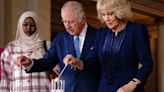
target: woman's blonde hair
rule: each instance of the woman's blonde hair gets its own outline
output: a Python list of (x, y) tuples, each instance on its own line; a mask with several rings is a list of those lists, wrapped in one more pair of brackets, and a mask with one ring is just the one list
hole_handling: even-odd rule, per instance
[(132, 13), (130, 3), (126, 0), (98, 0), (97, 3), (97, 14), (100, 21), (103, 22), (102, 15), (101, 14), (101, 10), (104, 9), (110, 9), (114, 10), (114, 12), (117, 18), (122, 20), (127, 21), (131, 19), (132, 17)]

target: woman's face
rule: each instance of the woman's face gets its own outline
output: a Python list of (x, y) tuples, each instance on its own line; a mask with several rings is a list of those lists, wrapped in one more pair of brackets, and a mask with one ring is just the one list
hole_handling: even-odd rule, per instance
[(36, 25), (34, 20), (32, 19), (34, 18), (28, 17), (24, 20), (23, 25), (22, 27), (24, 28), (22, 28), (24, 32), (27, 36), (31, 36), (36, 30)]
[(113, 30), (116, 29), (119, 24), (119, 20), (116, 16), (113, 10), (109, 9), (110, 8), (106, 8), (101, 10), (101, 15), (104, 22), (106, 23), (107, 27), (108, 27)]

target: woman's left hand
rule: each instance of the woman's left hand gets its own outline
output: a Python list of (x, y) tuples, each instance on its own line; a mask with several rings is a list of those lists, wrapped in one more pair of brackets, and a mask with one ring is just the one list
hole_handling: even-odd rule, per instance
[(137, 86), (133, 81), (130, 81), (129, 83), (121, 87), (116, 91), (118, 92), (133, 92)]

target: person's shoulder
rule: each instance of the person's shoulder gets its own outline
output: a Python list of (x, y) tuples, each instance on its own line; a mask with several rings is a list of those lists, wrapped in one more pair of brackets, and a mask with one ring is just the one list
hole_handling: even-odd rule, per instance
[(69, 33), (65, 31), (64, 32), (60, 32), (60, 33), (56, 35), (56, 38), (60, 38), (64, 36), (69, 35)]
[(148, 29), (146, 25), (141, 23), (137, 23), (131, 22), (130, 24), (129, 22), (128, 28), (129, 26), (128, 30), (130, 30), (129, 33), (131, 31), (132, 32), (137, 36), (139, 36), (139, 34), (146, 34), (147, 36), (148, 32)]
[(49, 49), (51, 45), (51, 41), (47, 40), (44, 40), (47, 48)]
[(107, 33), (105, 32), (109, 31), (111, 30), (107, 27), (101, 27), (98, 29), (98, 33)]
[(15, 39), (14, 41), (11, 41), (6, 44), (5, 48), (13, 47), (17, 45), (15, 45), (16, 43)]
[(51, 44), (51, 41), (47, 40), (45, 40), (46, 42), (46, 44)]
[(100, 27), (97, 31), (96, 35), (98, 38), (102, 38), (105, 37), (105, 36), (108, 32), (109, 31), (111, 30), (107, 27)]
[(97, 29), (96, 28), (89, 25), (88, 24), (87, 33), (89, 35), (94, 35), (92, 36), (96, 35)]
[(130, 22), (132, 21), (128, 22), (128, 24), (130, 27), (134, 27), (139, 28), (146, 27), (146, 25), (142, 23)]
[(4, 54), (8, 54), (9, 53), (13, 50), (15, 49), (12, 49), (16, 46), (15, 43), (15, 41), (11, 41), (7, 43), (4, 48), (3, 51)]
[(66, 31), (58, 33), (56, 36), (54, 36), (52, 41), (57, 41), (63, 39), (64, 37), (68, 37), (70, 34), (67, 32)]
[(88, 29), (92, 31), (97, 31), (97, 28), (90, 25), (88, 25)]

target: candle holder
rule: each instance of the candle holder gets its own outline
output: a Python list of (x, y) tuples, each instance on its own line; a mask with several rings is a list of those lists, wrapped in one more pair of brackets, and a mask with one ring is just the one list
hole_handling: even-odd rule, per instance
[(56, 79), (52, 79), (51, 82), (51, 92), (64, 92), (65, 88), (65, 80), (59, 80), (57, 77)]

